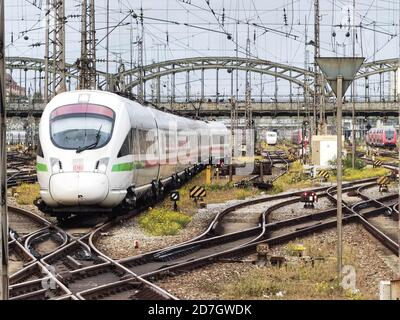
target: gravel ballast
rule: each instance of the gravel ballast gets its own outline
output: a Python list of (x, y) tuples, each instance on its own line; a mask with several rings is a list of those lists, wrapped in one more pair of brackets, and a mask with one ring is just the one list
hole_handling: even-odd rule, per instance
[[(352, 253), (355, 260), (355, 266), (357, 277), (356, 287), (362, 295), (363, 299), (379, 299), (379, 282), (382, 280), (389, 280), (395, 278), (397, 267), (397, 262), (394, 255), (389, 252), (358, 224), (344, 225), (344, 247)], [(223, 287), (233, 281), (237, 281), (238, 276), (246, 277), (246, 275), (259, 267), (249, 262), (239, 263), (216, 263), (194, 271), (190, 273), (184, 274), (158, 281), (156, 284), (181, 299), (200, 299), (215, 300), (227, 298), (223, 291)], [(330, 245), (333, 253), (336, 249), (336, 230), (329, 230), (321, 233), (317, 234), (298, 240), (299, 243), (307, 239), (317, 244), (322, 243)], [(271, 254), (281, 256), (286, 254), (286, 244), (271, 248)], [(279, 299), (296, 299), (300, 297), (286, 297), (284, 296)], [(268, 299), (268, 297), (252, 297), (255, 299)], [(248, 257), (243, 260), (250, 260), (255, 257)], [(342, 297), (332, 297), (333, 298), (339, 299)], [(304, 295), (303, 299), (309, 298)], [(270, 267), (260, 267), (262, 268), (272, 268)], [(336, 259), (333, 255), (332, 259)]]

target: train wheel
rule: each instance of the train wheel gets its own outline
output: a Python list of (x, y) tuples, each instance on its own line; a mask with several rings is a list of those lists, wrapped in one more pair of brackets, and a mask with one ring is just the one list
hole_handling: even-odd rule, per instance
[(70, 214), (64, 214), (60, 215), (57, 215), (56, 219), (57, 219), (58, 224), (60, 224), (61, 225), (66, 223), (68, 219), (70, 219), (72, 215)]
[(164, 190), (164, 186), (162, 185), (161, 181), (155, 182), (157, 181), (153, 181), (152, 184), (152, 193), (154, 202), (156, 203), (162, 198)]
[(163, 196), (164, 193), (166, 188), (165, 187), (161, 181), (160, 179), (158, 183), (159, 195)]

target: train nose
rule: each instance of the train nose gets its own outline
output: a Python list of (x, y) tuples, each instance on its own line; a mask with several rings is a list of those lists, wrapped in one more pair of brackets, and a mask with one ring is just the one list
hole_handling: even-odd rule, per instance
[(107, 176), (103, 174), (84, 172), (79, 172), (75, 173), (61, 173), (50, 176), (50, 193), (53, 199), (60, 204), (69, 206), (82, 205), (91, 205), (98, 204), (103, 201), (107, 197), (109, 190), (109, 185)]

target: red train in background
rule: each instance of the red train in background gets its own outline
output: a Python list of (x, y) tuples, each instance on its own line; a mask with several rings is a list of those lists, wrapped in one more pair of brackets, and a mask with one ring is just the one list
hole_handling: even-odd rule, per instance
[[(302, 143), (303, 138), (302, 129), (299, 129), (291, 132), (291, 138), (290, 136), (291, 143), (295, 144), (296, 145), (301, 145)], [(306, 130), (304, 134), (304, 144), (305, 148), (308, 144), (309, 142), (309, 132)]]
[(366, 141), (368, 145), (375, 147), (378, 147), (392, 149), (396, 147), (397, 137), (397, 133), (394, 127), (392, 126), (383, 126), (385, 127), (375, 128), (371, 128), (368, 132), (366, 137)]

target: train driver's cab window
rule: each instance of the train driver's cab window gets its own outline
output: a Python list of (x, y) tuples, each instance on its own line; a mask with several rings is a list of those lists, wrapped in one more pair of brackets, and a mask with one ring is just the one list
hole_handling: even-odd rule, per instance
[(106, 145), (111, 139), (115, 118), (115, 114), (113, 110), (103, 106), (91, 104), (74, 104), (60, 107), (54, 110), (50, 116), (50, 133), (53, 144), (58, 148), (76, 150), (80, 152), (91, 149), (97, 149)]
[(385, 133), (386, 135), (386, 137), (389, 141), (390, 140), (394, 138), (394, 130), (390, 129), (388, 129)]

